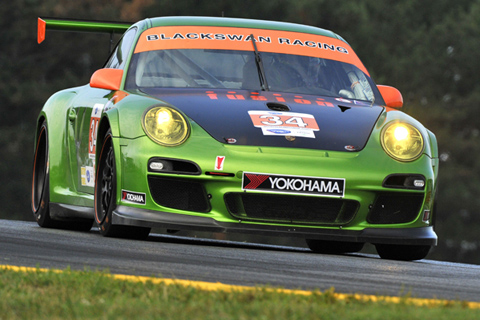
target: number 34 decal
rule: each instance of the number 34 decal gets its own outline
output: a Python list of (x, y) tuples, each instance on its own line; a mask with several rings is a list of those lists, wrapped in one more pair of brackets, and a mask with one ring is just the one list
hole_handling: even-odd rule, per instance
[(261, 111), (248, 111), (250, 117), (254, 126), (262, 129), (262, 134), (267, 135), (294, 136), (311, 138), (315, 138), (314, 131), (319, 131), (319, 127), (313, 115), (300, 113)]
[(92, 110), (91, 119), (90, 117), (89, 136), (89, 144), (88, 148), (89, 156), (90, 159), (95, 159), (96, 145), (97, 138), (97, 134), (99, 122), (104, 105), (102, 104), (95, 104)]

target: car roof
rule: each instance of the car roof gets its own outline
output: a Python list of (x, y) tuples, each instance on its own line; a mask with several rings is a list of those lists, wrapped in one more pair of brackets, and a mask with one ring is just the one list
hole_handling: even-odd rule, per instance
[(215, 26), (263, 29), (286, 31), (305, 33), (325, 36), (337, 39), (346, 42), (342, 37), (331, 31), (316, 27), (293, 23), (250, 19), (237, 18), (215, 17), (182, 16), (169, 16), (165, 17), (149, 18), (139, 22), (140, 24), (145, 23), (144, 27), (149, 28), (163, 26)]

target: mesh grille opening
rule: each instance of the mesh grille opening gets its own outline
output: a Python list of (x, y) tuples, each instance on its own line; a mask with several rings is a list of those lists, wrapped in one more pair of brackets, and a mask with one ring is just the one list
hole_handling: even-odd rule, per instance
[(369, 223), (376, 224), (393, 224), (410, 222), (416, 219), (419, 214), (424, 198), (424, 194), (382, 194), (377, 197), (373, 206), (369, 213), (367, 220)]
[(148, 181), (151, 195), (156, 203), (162, 206), (182, 210), (200, 212), (205, 213), (211, 210), (209, 201), (208, 200), (206, 192), (202, 184), (197, 182), (183, 179), (172, 179), (161, 177), (149, 176)]
[(345, 224), (352, 220), (358, 209), (359, 205), (357, 201), (316, 197), (308, 197), (289, 195), (274, 195), (243, 193), (230, 193), (225, 195), (225, 203), (231, 215), (236, 218), (241, 220), (258, 221), (266, 221), (279, 223), (302, 224)]

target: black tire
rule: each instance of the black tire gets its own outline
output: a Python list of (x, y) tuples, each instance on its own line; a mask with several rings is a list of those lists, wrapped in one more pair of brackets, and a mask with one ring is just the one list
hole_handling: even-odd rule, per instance
[(432, 246), (422, 245), (417, 245), (419, 246), (411, 245), (402, 245), (380, 244), (375, 244), (377, 252), (382, 259), (397, 260), (407, 261), (420, 260), (425, 258), (428, 254)]
[(32, 185), (32, 209), (34, 217), (40, 227), (55, 227), (54, 221), (50, 218), (49, 209), (49, 181), (48, 142), (48, 131), (46, 122), (44, 122), (40, 128), (38, 136), (34, 158)]
[(41, 126), (39, 131), (34, 158), (32, 185), (32, 209), (34, 217), (39, 226), (47, 228), (55, 228), (82, 231), (86, 231), (90, 230), (93, 224), (93, 220), (82, 219), (78, 220), (73, 219), (68, 221), (51, 219), (50, 212), (49, 176), (49, 156), (48, 133), (47, 123), (44, 121)]
[(363, 247), (365, 243), (359, 242), (344, 242), (336, 241), (318, 240), (306, 239), (306, 243), (311, 250), (317, 253), (328, 254), (333, 254), (352, 253), (360, 251)]
[(108, 130), (104, 138), (100, 154), (96, 176), (95, 195), (95, 219), (101, 234), (106, 237), (115, 237), (135, 239), (143, 239), (147, 238), (151, 228), (119, 225), (112, 225), (112, 214), (117, 205), (116, 202), (117, 185), (115, 157), (111, 130)]

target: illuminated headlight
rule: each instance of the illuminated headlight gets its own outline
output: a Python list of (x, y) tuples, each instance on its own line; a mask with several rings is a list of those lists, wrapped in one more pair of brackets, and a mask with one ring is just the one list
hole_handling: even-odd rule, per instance
[(422, 154), (424, 147), (424, 142), (421, 132), (413, 126), (407, 123), (395, 122), (397, 123), (392, 123), (386, 126), (382, 132), (381, 139), (381, 143), (383, 148), (388, 155), (393, 158), (400, 161), (412, 161), (418, 158)]
[(145, 132), (149, 137), (160, 145), (169, 146), (176, 146), (182, 144), (188, 138), (190, 129), (188, 123), (182, 114), (172, 108), (163, 106), (156, 106), (147, 110), (144, 115), (142, 125)]

